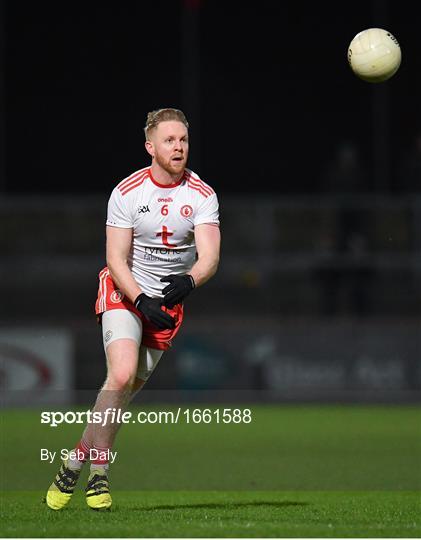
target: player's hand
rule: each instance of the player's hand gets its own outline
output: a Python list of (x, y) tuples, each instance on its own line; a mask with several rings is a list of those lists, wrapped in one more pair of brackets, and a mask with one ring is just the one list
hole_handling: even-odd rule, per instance
[(151, 298), (142, 292), (136, 299), (134, 303), (135, 307), (144, 315), (146, 319), (160, 329), (173, 329), (175, 326), (175, 322), (174, 318), (162, 310), (162, 300), (158, 298)]
[(168, 308), (173, 308), (177, 304), (181, 303), (195, 287), (195, 283), (193, 278), (190, 274), (184, 275), (173, 275), (173, 274), (160, 279), (160, 281), (169, 283), (162, 291), (164, 298), (163, 304)]

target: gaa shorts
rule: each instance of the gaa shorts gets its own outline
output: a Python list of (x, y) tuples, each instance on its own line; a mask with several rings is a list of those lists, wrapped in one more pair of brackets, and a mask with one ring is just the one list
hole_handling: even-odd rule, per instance
[(161, 308), (175, 319), (175, 328), (161, 330), (147, 320), (144, 316), (124, 295), (120, 290), (116, 289), (115, 285), (110, 275), (108, 268), (106, 266), (99, 274), (99, 284), (98, 295), (95, 306), (95, 310), (99, 323), (103, 312), (115, 309), (126, 309), (134, 313), (141, 319), (143, 327), (142, 341), (142, 345), (155, 349), (162, 350), (168, 350), (172, 345), (172, 341), (178, 332), (183, 320), (183, 304), (178, 304), (171, 309), (164, 306)]

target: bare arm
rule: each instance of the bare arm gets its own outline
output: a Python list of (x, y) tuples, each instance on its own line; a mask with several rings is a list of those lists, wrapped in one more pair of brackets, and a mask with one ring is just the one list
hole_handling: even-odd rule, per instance
[(133, 302), (142, 291), (136, 282), (127, 264), (127, 258), (131, 248), (133, 231), (131, 228), (123, 228), (107, 226), (106, 231), (107, 240), (106, 243), (106, 253), (107, 265), (111, 276), (118, 289), (122, 291), (129, 300)]
[(190, 274), (193, 278), (196, 286), (204, 285), (216, 272), (218, 267), (220, 250), (220, 240), (221, 242), (220, 230), (218, 226), (210, 224), (200, 224), (195, 227), (195, 240), (198, 257), (198, 259), (191, 269)]

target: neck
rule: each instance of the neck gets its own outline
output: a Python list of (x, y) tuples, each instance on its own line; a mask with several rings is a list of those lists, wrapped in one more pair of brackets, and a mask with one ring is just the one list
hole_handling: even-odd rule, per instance
[(163, 185), (168, 185), (175, 184), (180, 181), (184, 173), (184, 169), (180, 173), (172, 174), (165, 170), (154, 162), (152, 162), (151, 168), (151, 172), (154, 179), (159, 183)]

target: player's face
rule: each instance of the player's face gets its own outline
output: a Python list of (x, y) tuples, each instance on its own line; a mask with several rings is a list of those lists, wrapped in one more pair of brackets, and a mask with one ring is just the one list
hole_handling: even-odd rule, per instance
[(166, 121), (159, 124), (151, 136), (151, 154), (154, 158), (156, 163), (169, 174), (174, 175), (181, 174), (186, 166), (187, 162), (189, 147), (187, 127), (183, 123), (176, 121)]

